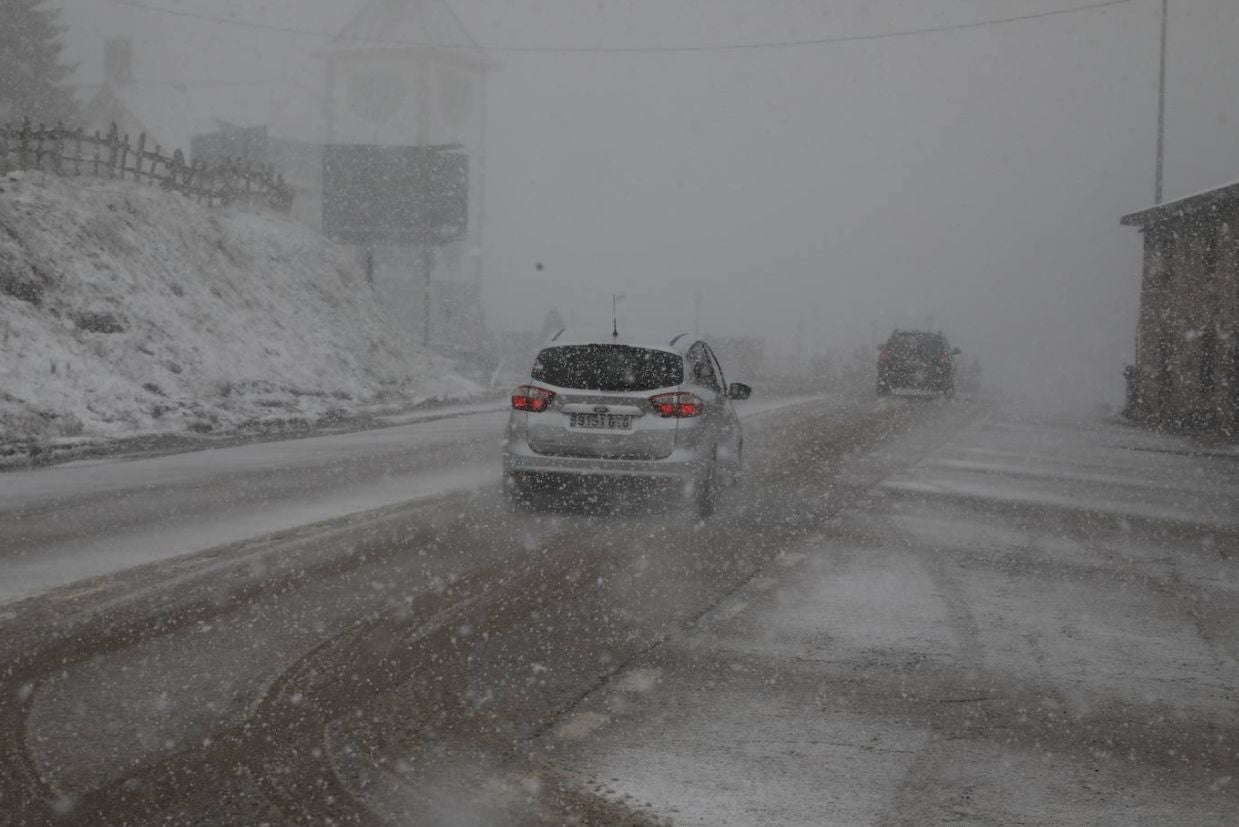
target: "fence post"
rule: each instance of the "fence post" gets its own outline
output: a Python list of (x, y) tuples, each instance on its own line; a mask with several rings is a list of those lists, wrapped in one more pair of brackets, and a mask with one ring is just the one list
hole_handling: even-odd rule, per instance
[(19, 135), (18, 148), (18, 169), (23, 170), (28, 169), (29, 165), (30, 143), (32, 129), (30, 120), (27, 116), (23, 121)]
[(53, 149), (51, 159), (52, 172), (58, 176), (62, 176), (62, 164), (64, 152), (64, 133), (65, 129), (63, 121), (58, 121), (52, 129), (52, 133)]
[(47, 127), (41, 123), (33, 132), (33, 140), (34, 146), (33, 151), (34, 161), (32, 169), (41, 171), (42, 167), (43, 157), (45, 153), (44, 144), (44, 135)]
[(109, 132), (107, 137), (108, 147), (108, 159), (109, 173), (110, 177), (115, 177), (118, 158), (119, 142), (119, 135), (117, 123), (113, 121), (110, 126)]
[(192, 196), (197, 204), (201, 204), (202, 200), (202, 186), (203, 170), (202, 161), (198, 159), (194, 159), (190, 164), (189, 173), (189, 180), (192, 185), (191, 190)]
[(227, 203), (229, 199), (229, 192), (234, 171), (233, 159), (225, 157), (215, 165), (215, 179), (212, 190), (212, 201), (217, 200), (221, 203)]
[(140, 183), (142, 172), (142, 166), (145, 149), (146, 136), (143, 131), (139, 136), (135, 156), (135, 167), (134, 180)]
[(201, 162), (201, 187), (203, 198), (208, 206), (212, 206), (212, 191), (211, 187), (214, 173), (214, 166), (205, 160)]
[(131, 153), (130, 137), (126, 132), (120, 146), (119, 151), (119, 170), (121, 181), (125, 178), (127, 156)]
[(162, 147), (157, 145), (155, 150), (156, 154), (156, 161), (162, 168), (158, 179), (160, 186), (166, 186), (171, 167), (171, 158), (162, 154)]
[(170, 180), (172, 188), (181, 192), (187, 194), (185, 182), (186, 174), (184, 155), (180, 149), (176, 149), (173, 154), (170, 166)]
[(208, 206), (214, 206), (216, 188), (219, 175), (219, 166), (218, 162), (213, 161), (209, 162), (204, 162), (203, 177), (203, 187), (205, 195), (205, 200)]

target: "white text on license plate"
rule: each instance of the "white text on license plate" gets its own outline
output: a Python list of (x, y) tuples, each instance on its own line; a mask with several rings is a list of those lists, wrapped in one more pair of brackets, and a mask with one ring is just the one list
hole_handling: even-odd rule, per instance
[(606, 429), (619, 430), (631, 430), (633, 416), (629, 415), (589, 413), (572, 413), (569, 427), (578, 428)]

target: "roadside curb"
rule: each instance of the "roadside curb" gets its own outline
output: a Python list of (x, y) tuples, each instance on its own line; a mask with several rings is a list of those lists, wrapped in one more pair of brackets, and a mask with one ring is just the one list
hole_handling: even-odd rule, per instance
[[(68, 438), (43, 444), (27, 442), (0, 443), (0, 473), (36, 469), (75, 461), (111, 458), (146, 458), (220, 448), (349, 433), (400, 426), (489, 412), (496, 408), (486, 407), (490, 402), (497, 405), (503, 396), (487, 394), (468, 398), (427, 400), (393, 408), (385, 406), (338, 415), (320, 417), (313, 421), (298, 417), (272, 419), (209, 435), (181, 432), (153, 433), (113, 438)], [(479, 411), (450, 409), (467, 406), (479, 406)], [(389, 421), (398, 417), (407, 421)]]

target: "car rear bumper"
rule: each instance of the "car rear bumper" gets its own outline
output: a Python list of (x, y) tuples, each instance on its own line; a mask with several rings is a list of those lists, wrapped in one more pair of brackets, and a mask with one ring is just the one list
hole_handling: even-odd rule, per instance
[(950, 385), (952, 381), (951, 372), (932, 369), (879, 372), (878, 382), (881, 386), (893, 389), (904, 388), (908, 389), (929, 390), (941, 389)]
[(510, 442), (504, 450), (503, 465), (505, 475), (568, 475), (584, 477), (610, 477), (690, 480), (696, 477), (702, 466), (702, 460), (694, 450), (678, 447), (664, 459), (613, 459), (586, 457), (549, 456), (535, 453), (523, 442)]

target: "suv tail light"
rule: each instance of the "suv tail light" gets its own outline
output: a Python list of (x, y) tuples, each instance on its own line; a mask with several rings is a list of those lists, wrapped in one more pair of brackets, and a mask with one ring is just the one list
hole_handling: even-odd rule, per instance
[(878, 357), (879, 363), (885, 363), (889, 357), (889, 352), (884, 348), (879, 350)]
[(687, 418), (699, 416), (703, 412), (704, 402), (694, 394), (685, 392), (673, 392), (652, 396), (649, 401), (658, 415), (664, 418)]
[(511, 398), (512, 408), (519, 411), (534, 412), (542, 412), (548, 408), (555, 396), (554, 392), (546, 389), (530, 385), (523, 385), (516, 388)]

